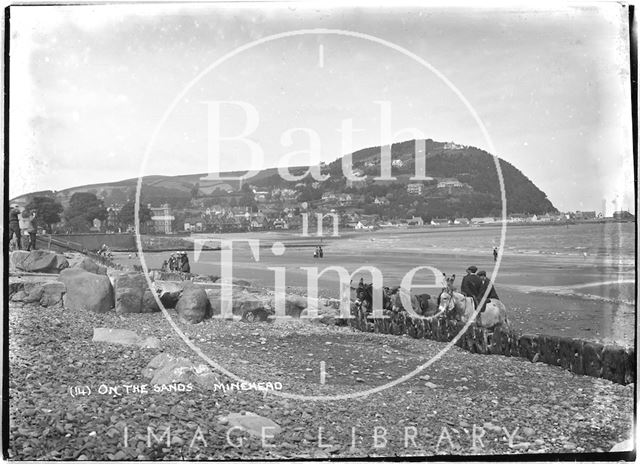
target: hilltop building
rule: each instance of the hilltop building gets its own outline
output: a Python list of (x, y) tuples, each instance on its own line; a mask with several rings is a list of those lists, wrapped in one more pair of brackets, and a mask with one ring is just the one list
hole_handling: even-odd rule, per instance
[(448, 150), (459, 149), (463, 149), (467, 147), (464, 145), (457, 144), (453, 142), (446, 142), (443, 147), (443, 149)]

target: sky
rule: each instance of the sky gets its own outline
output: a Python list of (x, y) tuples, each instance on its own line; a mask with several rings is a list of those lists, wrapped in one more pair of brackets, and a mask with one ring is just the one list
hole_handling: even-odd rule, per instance
[[(509, 9), (504, 7), (462, 8), (417, 6), (337, 7), (325, 4), (220, 3), (180, 5), (142, 4), (11, 7), (10, 34), (9, 198), (39, 190), (52, 190), (154, 174), (172, 175), (308, 164), (332, 160), (356, 149), (421, 137), (480, 147), (513, 164), (540, 188), (560, 211), (634, 209), (632, 141), (627, 10), (615, 4)], [(495, 151), (483, 133), (479, 121), (485, 126)]]

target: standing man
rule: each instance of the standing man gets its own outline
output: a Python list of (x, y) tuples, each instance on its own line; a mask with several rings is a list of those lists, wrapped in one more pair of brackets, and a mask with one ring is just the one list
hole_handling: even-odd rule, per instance
[(35, 219), (36, 215), (35, 212), (25, 210), (22, 214), (23, 222), (23, 226), (28, 234), (29, 238), (28, 246), (27, 247), (27, 251), (36, 250), (36, 235), (37, 229), (35, 223)]
[(185, 251), (181, 251), (180, 264), (180, 271), (189, 274), (190, 272), (190, 266), (187, 254)]
[(493, 248), (493, 252), (494, 262), (497, 261), (498, 254), (498, 250), (497, 247), (494, 246)]
[(463, 279), (461, 283), (461, 291), (465, 296), (473, 298), (476, 309), (481, 298), (482, 279), (476, 274), (477, 270), (476, 266), (472, 265), (466, 269), (467, 275)]
[(9, 215), (9, 238), (10, 242), (13, 238), (14, 233), (15, 234), (17, 243), (17, 249), (20, 250), (21, 248), (21, 241), (20, 218), (20, 212), (18, 204), (14, 204), (11, 208)]

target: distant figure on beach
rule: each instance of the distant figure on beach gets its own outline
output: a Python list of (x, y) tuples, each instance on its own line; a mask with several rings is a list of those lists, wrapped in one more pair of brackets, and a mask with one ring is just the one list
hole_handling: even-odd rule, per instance
[(190, 273), (190, 266), (187, 254), (185, 251), (181, 252), (180, 261), (180, 271), (186, 273)]
[(482, 279), (476, 274), (477, 270), (477, 266), (471, 265), (466, 270), (467, 274), (462, 280), (460, 289), (462, 294), (468, 297), (473, 298), (476, 308), (481, 298)]
[(493, 248), (493, 252), (494, 262), (497, 261), (498, 254), (498, 250), (497, 247), (494, 246)]
[(18, 204), (13, 204), (9, 213), (9, 241), (13, 240), (13, 236), (15, 235), (17, 244), (17, 249), (20, 250), (21, 248), (21, 237), (20, 222), (19, 218), (20, 212)]
[(586, 260), (587, 256), (587, 252), (586, 251), (584, 252), (583, 253), (584, 260)]
[(322, 246), (319, 246), (318, 249), (318, 254), (319, 258), (323, 258), (324, 253), (323, 250)]
[(177, 265), (177, 257), (176, 259), (177, 252), (170, 255), (168, 262), (169, 271), (174, 271), (178, 270)]
[(319, 254), (319, 249), (317, 248), (320, 248), (316, 246), (314, 251), (313, 258), (318, 258)]

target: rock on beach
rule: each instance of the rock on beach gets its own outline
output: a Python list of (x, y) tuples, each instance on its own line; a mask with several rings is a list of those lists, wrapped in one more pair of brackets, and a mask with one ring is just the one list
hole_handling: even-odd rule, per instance
[(180, 317), (190, 323), (195, 324), (202, 322), (209, 313), (210, 311), (210, 304), (205, 290), (194, 285), (186, 285), (176, 305), (176, 311)]
[(90, 273), (83, 269), (77, 268), (64, 269), (60, 274), (59, 280), (65, 285), (66, 291), (63, 301), (65, 308), (73, 310), (86, 310), (94, 312), (105, 312), (111, 310), (114, 306), (114, 293), (109, 276)]

